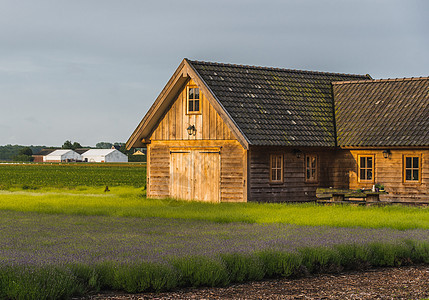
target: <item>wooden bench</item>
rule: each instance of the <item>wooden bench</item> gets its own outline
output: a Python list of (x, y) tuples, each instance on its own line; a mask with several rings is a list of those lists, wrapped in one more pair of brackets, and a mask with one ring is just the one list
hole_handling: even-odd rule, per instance
[(380, 195), (387, 194), (387, 192), (373, 192), (370, 190), (363, 190), (365, 191), (358, 190), (344, 189), (322, 188), (317, 188), (316, 192), (317, 202), (322, 203), (358, 203), (362, 204), (375, 203), (380, 202), (379, 197)]

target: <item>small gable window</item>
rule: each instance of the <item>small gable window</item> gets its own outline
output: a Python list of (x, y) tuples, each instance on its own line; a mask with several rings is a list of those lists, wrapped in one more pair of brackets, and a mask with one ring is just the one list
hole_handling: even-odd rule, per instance
[(358, 161), (359, 167), (358, 165), (359, 171), (359, 182), (373, 182), (374, 180), (374, 155), (362, 155), (358, 156)]
[(317, 156), (315, 155), (306, 155), (305, 159), (306, 175), (306, 182), (316, 182), (317, 180)]
[(421, 162), (420, 156), (412, 156), (404, 155), (404, 164), (403, 162), (404, 168), (404, 182), (416, 183), (420, 182), (421, 176), (421, 165), (420, 160)]
[(187, 110), (188, 114), (197, 114), (201, 113), (200, 96), (200, 92), (198, 87), (188, 87), (187, 94)]
[(283, 155), (281, 154), (271, 154), (270, 157), (270, 182), (275, 183), (282, 183), (283, 181)]

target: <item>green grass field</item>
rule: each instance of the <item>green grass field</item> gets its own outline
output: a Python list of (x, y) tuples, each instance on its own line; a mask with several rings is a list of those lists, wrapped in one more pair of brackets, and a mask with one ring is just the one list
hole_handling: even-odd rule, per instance
[[(0, 299), (49, 299), (66, 298), (106, 289), (133, 292), (160, 291), (189, 286), (223, 286), (231, 283), (285, 276), (300, 276), (304, 274), (419, 263), (429, 263), (429, 220), (427, 208), (396, 206), (375, 207), (345, 206), (322, 206), (314, 204), (223, 203), (217, 204), (178, 201), (170, 199), (147, 199), (145, 191), (145, 165), (66, 164), (32, 165), (0, 165), (0, 280)], [(110, 189), (109, 193), (104, 191), (106, 184)]]
[(0, 191), (0, 210), (8, 210), (56, 214), (97, 215), (145, 218), (151, 217), (202, 220), (217, 222), (241, 222), (262, 224), (267, 223), (278, 223), (312, 226), (355, 227), (374, 228), (415, 229), (413, 228), (429, 229), (429, 210), (425, 208), (400, 206), (369, 207), (340, 205), (336, 206), (324, 206), (313, 204), (270, 204), (248, 203), (226, 203), (214, 204), (172, 200), (146, 199), (144, 189), (129, 187), (111, 187), (108, 193), (104, 193), (104, 186), (99, 187), (79, 187), (65, 190), (49, 188), (41, 188), (32, 192), (14, 189), (6, 191)]

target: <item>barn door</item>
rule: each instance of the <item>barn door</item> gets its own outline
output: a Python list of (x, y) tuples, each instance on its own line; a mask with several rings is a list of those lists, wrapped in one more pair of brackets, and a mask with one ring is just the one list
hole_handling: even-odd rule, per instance
[(188, 151), (189, 152), (171, 152), (170, 167), (170, 196), (174, 198), (187, 200), (192, 198), (192, 153)]
[(216, 202), (220, 201), (219, 197), (220, 177), (220, 156), (219, 151), (195, 151), (194, 154), (194, 199), (201, 201)]
[(170, 178), (170, 196), (174, 198), (188, 200), (195, 200), (211, 202), (220, 202), (220, 157), (219, 150), (215, 151), (211, 150), (189, 150), (187, 151), (171, 151)]

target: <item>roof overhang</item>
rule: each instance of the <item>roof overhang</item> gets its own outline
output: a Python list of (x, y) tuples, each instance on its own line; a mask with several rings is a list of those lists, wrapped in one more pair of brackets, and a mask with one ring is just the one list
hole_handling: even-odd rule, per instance
[(208, 101), (228, 126), (245, 150), (249, 149), (249, 141), (244, 135), (232, 119), (211, 90), (188, 61), (186, 58), (180, 64), (162, 91), (132, 134), (126, 144), (126, 149), (129, 150), (134, 147), (144, 147), (146, 143), (150, 143), (149, 138), (178, 95), (189, 80), (192, 79), (202, 91)]

